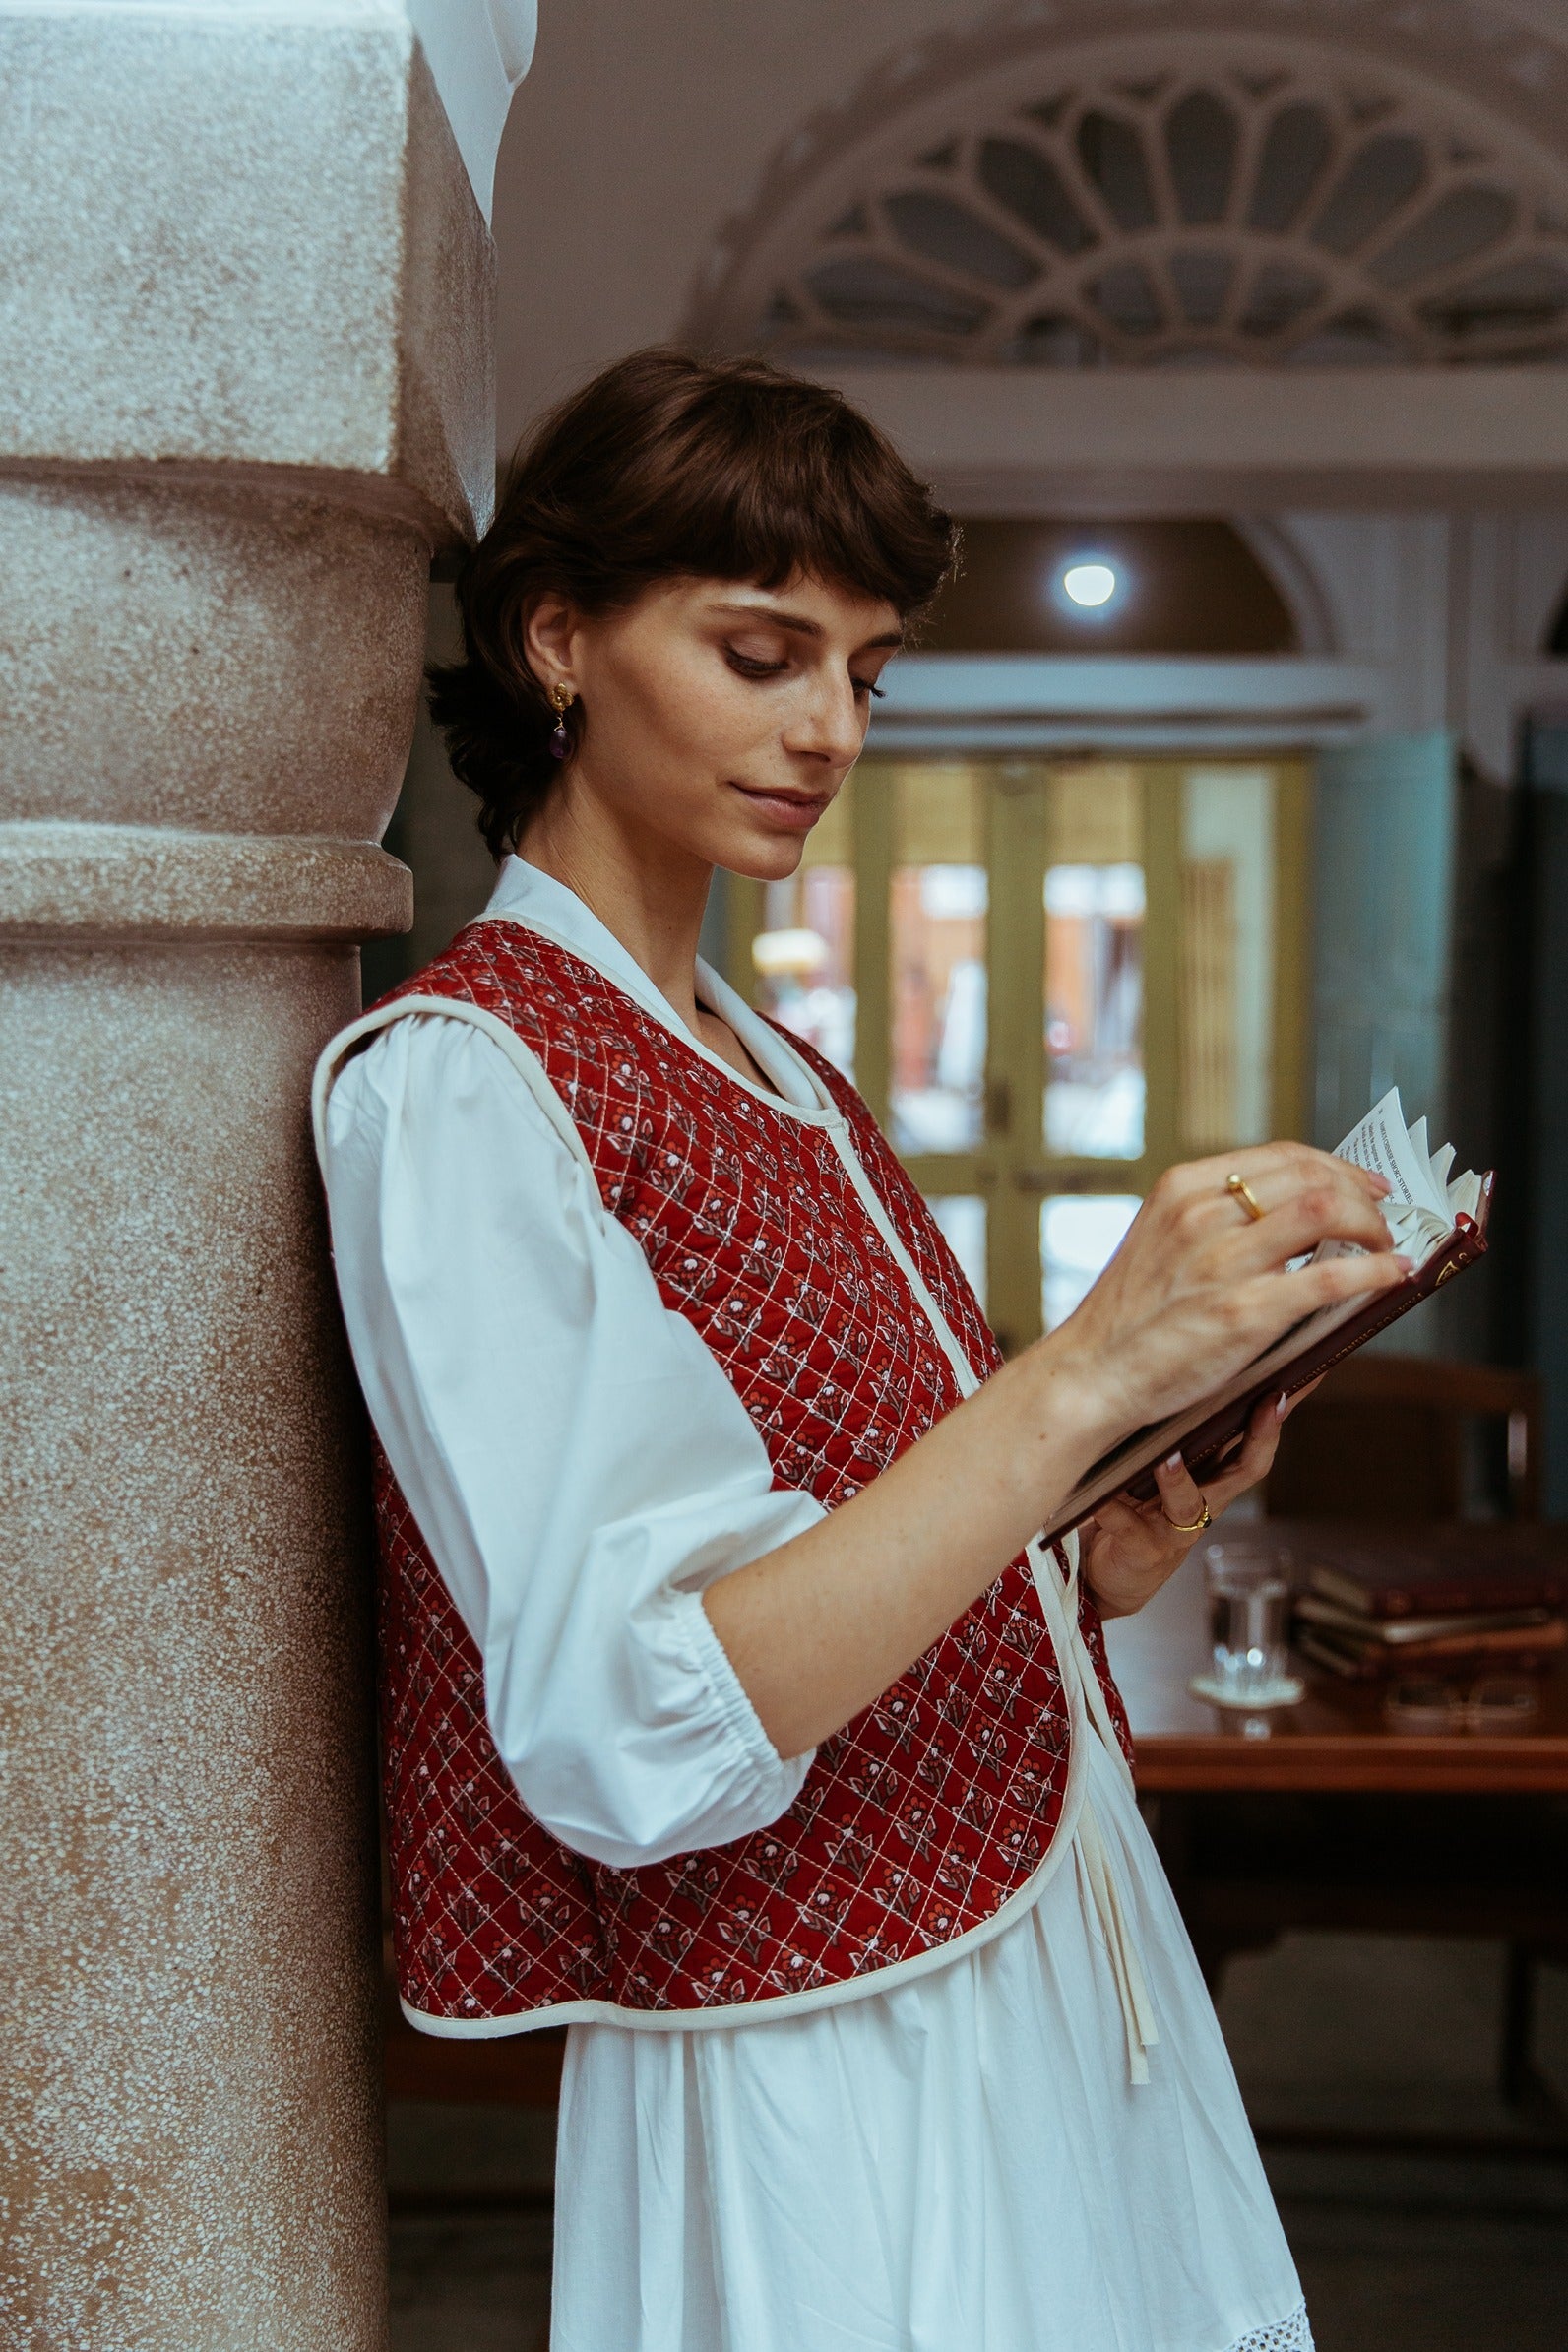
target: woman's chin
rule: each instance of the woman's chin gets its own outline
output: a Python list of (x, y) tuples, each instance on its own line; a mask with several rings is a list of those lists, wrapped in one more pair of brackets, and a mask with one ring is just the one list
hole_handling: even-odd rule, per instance
[(780, 833), (756, 824), (728, 829), (722, 848), (714, 854), (714, 863), (743, 878), (763, 882), (785, 880), (796, 874), (802, 859), (807, 836), (800, 832)]

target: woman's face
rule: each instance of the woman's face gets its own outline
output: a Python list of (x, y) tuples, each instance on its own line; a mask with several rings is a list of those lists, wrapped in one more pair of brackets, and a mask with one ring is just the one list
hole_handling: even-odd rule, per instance
[(777, 591), (707, 578), (658, 582), (625, 610), (588, 619), (556, 598), (541, 603), (529, 627), (529, 656), (546, 688), (564, 682), (582, 699), (577, 750), (561, 779), (565, 795), (586, 796), (648, 851), (680, 854), (758, 879), (785, 878), (798, 867), (807, 835), (836, 795), (863, 744), (877, 680), (903, 636), (894, 607), (855, 591), (801, 578)]

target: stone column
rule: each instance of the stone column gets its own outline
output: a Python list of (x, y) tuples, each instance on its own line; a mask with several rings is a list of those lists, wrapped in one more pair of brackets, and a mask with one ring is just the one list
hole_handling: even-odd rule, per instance
[(491, 247), (471, 177), (413, 30), (396, 1), (119, 8), (0, 0), (0, 1937), (7, 1986), (0, 2103), (0, 2342), (18, 2352), (372, 2352), (386, 2337), (363, 1433), (338, 1327), (306, 1122), (312, 1057), (358, 1004), (358, 940), (408, 926), (409, 876), (379, 849), (415, 719), (430, 559), (482, 525), (492, 493)]

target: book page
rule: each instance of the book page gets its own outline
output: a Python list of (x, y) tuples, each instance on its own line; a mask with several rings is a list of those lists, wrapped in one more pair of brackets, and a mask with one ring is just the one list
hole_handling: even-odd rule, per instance
[[(1386, 1177), (1393, 1190), (1380, 1206), (1395, 1247), (1421, 1264), (1452, 1228), (1445, 1192), (1434, 1180), (1424, 1115), (1412, 1130), (1406, 1127), (1398, 1088), (1391, 1090), (1338, 1147), (1336, 1155)], [(1314, 1255), (1320, 1260), (1360, 1253), (1357, 1244), (1333, 1240), (1320, 1245)]]
[(1483, 1179), (1473, 1172), (1467, 1172), (1447, 1185), (1448, 1204), (1451, 1216), (1456, 1217), (1462, 1214), (1475, 1221), (1479, 1215)]
[[(1405, 1123), (1398, 1088), (1393, 1088), (1338, 1146), (1335, 1154), (1386, 1178), (1391, 1187), (1391, 1202), (1435, 1212), (1447, 1224), (1447, 1202), (1433, 1186), (1429, 1160), (1424, 1150), (1417, 1150)], [(1425, 1118), (1419, 1124), (1424, 1140)]]
[[(1299, 1369), (1310, 1352), (1317, 1351), (1315, 1367), (1324, 1365), (1324, 1352), (1342, 1326), (1356, 1323), (1361, 1327), (1348, 1346), (1359, 1346), (1369, 1334), (1365, 1319), (1375, 1311), (1379, 1329), (1427, 1292), (1413, 1284), (1414, 1296), (1391, 1306), (1354, 1298), (1309, 1314), (1236, 1375), (1196, 1406), (1130, 1433), (1089, 1470), (1066, 1501), (1052, 1533), (1080, 1523), (1098, 1502), (1128, 1486), (1207, 1422), (1245, 1398), (1267, 1396), (1277, 1384), (1293, 1390), (1308, 1375)], [(1441, 1180), (1453, 1159), (1447, 1146), (1433, 1159), (1406, 1127), (1397, 1088), (1383, 1098), (1339, 1148), (1339, 1155), (1386, 1177), (1393, 1190), (1381, 1206), (1397, 1246), (1421, 1267), (1453, 1235), (1453, 1217), (1460, 1210), (1480, 1224), (1488, 1180), (1469, 1172), (1445, 1185)], [(1360, 1252), (1355, 1244), (1328, 1240), (1313, 1254), (1318, 1257)], [(1486, 1246), (1483, 1238), (1457, 1263), (1468, 1263)], [(1292, 1271), (1309, 1261), (1291, 1260)], [(1424, 1148), (1425, 1119), (1418, 1126)]]

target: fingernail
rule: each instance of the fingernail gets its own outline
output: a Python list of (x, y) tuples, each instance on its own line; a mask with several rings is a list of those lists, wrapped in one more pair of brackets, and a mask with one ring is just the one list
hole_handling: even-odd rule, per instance
[(1415, 1261), (1410, 1256), (1401, 1253), (1396, 1255), (1396, 1263), (1406, 1277), (1411, 1275), (1416, 1271)]
[(1371, 1174), (1370, 1180), (1374, 1191), (1381, 1197), (1386, 1197), (1391, 1193), (1393, 1188), (1390, 1180), (1378, 1174)]
[(1183, 1462), (1182, 1454), (1178, 1451), (1167, 1457), (1163, 1465), (1167, 1471), (1174, 1472), (1181, 1469)]
[(1277, 1398), (1274, 1409), (1277, 1420), (1282, 1421), (1286, 1418), (1289, 1408), (1289, 1400), (1286, 1394), (1283, 1393)]

